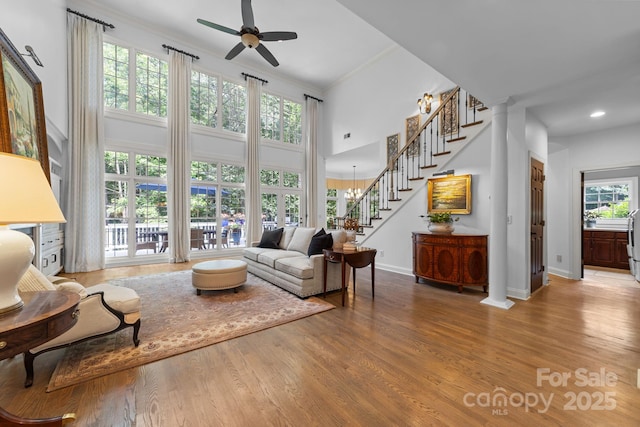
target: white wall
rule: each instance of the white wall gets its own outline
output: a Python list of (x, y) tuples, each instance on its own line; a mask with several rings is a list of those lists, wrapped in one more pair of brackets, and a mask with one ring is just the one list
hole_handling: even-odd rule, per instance
[(24, 46), (30, 44), (45, 67), (36, 66), (31, 58), (25, 57), (27, 62), (42, 82), (43, 94), (48, 134), (54, 137), (57, 144), (61, 144), (67, 133), (67, 120), (66, 57), (66, 2), (62, 0), (22, 0), (6, 3), (0, 16), (0, 27), (11, 41), (21, 53), (26, 53)]
[[(379, 161), (375, 168), (375, 172), (380, 172), (386, 163), (386, 137), (401, 132), (401, 144), (406, 143), (405, 119), (418, 113), (417, 101), (425, 91), (433, 94), (435, 101), (440, 92), (452, 88), (455, 84), (438, 73), (401, 47), (395, 47), (383, 54), (371, 63), (349, 75), (326, 91), (324, 110), (325, 157), (371, 144), (378, 149)], [(351, 171), (345, 171), (345, 175), (334, 178), (350, 178)], [(351, 133), (351, 139), (343, 139), (345, 133)]]
[[(552, 272), (578, 280), (581, 274), (581, 255), (580, 250), (582, 233), (580, 203), (581, 197), (580, 172), (584, 171), (634, 166), (640, 165), (640, 125), (632, 125), (595, 133), (553, 139), (553, 143), (562, 148), (551, 154), (549, 163), (553, 168), (553, 174), (549, 175), (548, 189), (549, 197), (557, 201), (565, 201), (568, 215), (557, 215), (549, 209), (548, 223), (550, 232), (548, 248), (550, 256), (549, 265)], [(556, 262), (556, 255), (562, 255), (563, 263)]]
[[(415, 181), (413, 185), (421, 187), (412, 196), (402, 208), (396, 211), (385, 224), (363, 242), (364, 246), (377, 248), (379, 253), (376, 259), (376, 267), (405, 274), (412, 274), (412, 254), (411, 233), (415, 231), (426, 231), (427, 223), (419, 216), (427, 214), (427, 185), (426, 181)], [(456, 233), (489, 234), (490, 212), (489, 196), (490, 192), (490, 163), (491, 127), (487, 126), (473, 141), (467, 145), (446, 165), (446, 169), (454, 169), (457, 175), (472, 174), (471, 200), (472, 206), (471, 215), (459, 215), (459, 221), (454, 223)], [(383, 251), (382, 257), (379, 251)]]

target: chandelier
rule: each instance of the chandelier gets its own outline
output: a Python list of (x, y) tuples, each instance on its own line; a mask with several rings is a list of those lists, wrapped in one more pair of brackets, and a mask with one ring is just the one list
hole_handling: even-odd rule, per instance
[(344, 196), (347, 201), (352, 202), (353, 202), (358, 199), (362, 196), (362, 192), (360, 188), (356, 188), (355, 170), (356, 166), (354, 164), (353, 169), (353, 188), (349, 188), (345, 194)]

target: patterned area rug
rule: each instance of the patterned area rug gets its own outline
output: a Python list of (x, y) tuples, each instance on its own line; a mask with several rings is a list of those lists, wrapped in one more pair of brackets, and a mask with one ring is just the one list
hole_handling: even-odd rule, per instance
[(191, 283), (191, 270), (114, 280), (109, 283), (135, 289), (141, 298), (142, 325), (139, 336), (140, 344), (138, 348), (133, 347), (131, 328), (101, 338), (97, 338), (68, 348), (63, 358), (59, 361), (46, 390), (52, 391), (102, 376), (162, 359), (283, 324), (331, 309), (336, 307), (319, 298), (313, 297), (303, 300), (249, 273), (247, 281), (235, 294), (233, 290), (205, 291), (198, 297)]

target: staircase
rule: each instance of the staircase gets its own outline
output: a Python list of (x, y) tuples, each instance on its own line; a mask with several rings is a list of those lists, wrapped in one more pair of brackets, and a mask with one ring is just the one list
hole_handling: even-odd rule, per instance
[(359, 198), (347, 204), (347, 211), (345, 215), (334, 220), (337, 227), (355, 229), (359, 235), (364, 236), (363, 241), (383, 225), (395, 210), (396, 213), (411, 196), (413, 191), (426, 183), (426, 179), (445, 169), (447, 165), (465, 145), (470, 143), (490, 122), (491, 116), (490, 111), (478, 100), (457, 86), (449, 92), (418, 130), (389, 162), (387, 166), (372, 182)]

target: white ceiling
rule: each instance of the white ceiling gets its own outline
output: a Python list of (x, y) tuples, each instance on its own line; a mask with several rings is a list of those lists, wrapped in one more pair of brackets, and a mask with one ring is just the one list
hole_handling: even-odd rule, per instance
[[(525, 106), (546, 125), (552, 138), (640, 122), (640, 0), (443, 0), (253, 0), (255, 25), (262, 31), (297, 31), (298, 40), (265, 44), (282, 64), (274, 70), (257, 52), (246, 49), (233, 61), (270, 73), (276, 73), (312, 85), (321, 91), (398, 43), (441, 73), (490, 105), (504, 100)], [(178, 2), (151, 0), (84, 0), (99, 8), (106, 8), (126, 17), (167, 31), (178, 39), (222, 57), (238, 42), (239, 38), (196, 23), (197, 17), (239, 30), (242, 22), (240, 0), (182, 0)], [(354, 156), (360, 162), (367, 153), (378, 157), (378, 151), (363, 146)], [(590, 119), (589, 114), (596, 109), (606, 110), (607, 114), (599, 119)]]
[[(286, 76), (310, 85), (321, 91), (343, 76), (361, 66), (396, 43), (360, 19), (335, 0), (254, 0), (252, 4), (255, 24), (261, 32), (276, 31), (294, 31), (299, 35), (296, 40), (264, 43), (281, 64), (275, 69), (255, 51), (246, 49), (232, 60), (255, 69)], [(152, 0), (86, 0), (81, 3), (90, 3), (96, 7), (114, 11), (124, 19), (131, 19), (152, 27), (164, 29), (177, 38), (204, 50), (192, 52), (201, 56), (207, 53), (204, 49), (223, 58), (239, 41), (239, 37), (219, 31), (197, 23), (195, 19), (200, 18), (233, 29), (240, 30), (242, 21), (240, 0), (182, 0), (175, 2)]]
[[(370, 0), (337, 0), (444, 75), (490, 105), (507, 100), (524, 105), (548, 127), (549, 136), (562, 136), (640, 122), (640, 0), (456, 0), (438, 1), (410, 0), (379, 2), (373, 8)], [(606, 110), (607, 115), (597, 120), (590, 119), (589, 114), (596, 109)]]

